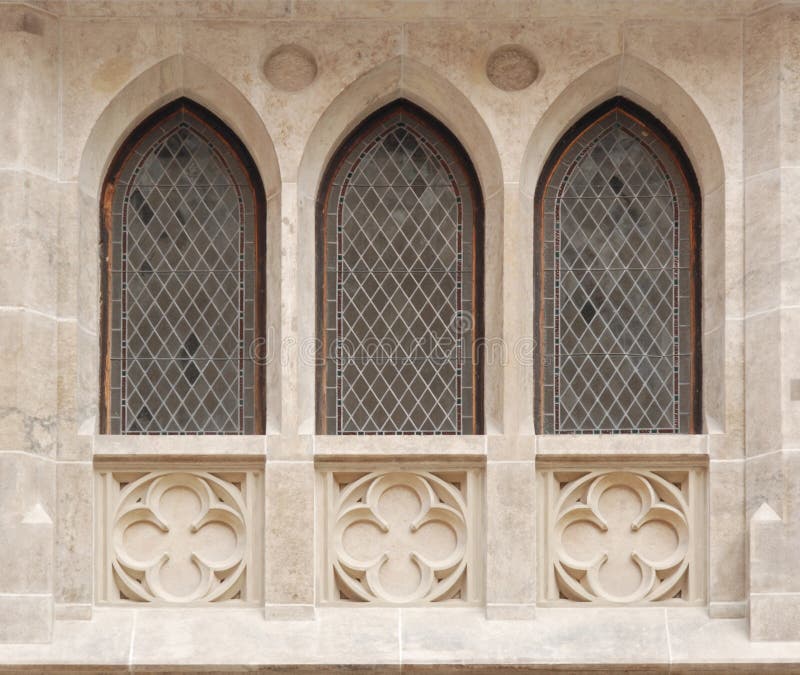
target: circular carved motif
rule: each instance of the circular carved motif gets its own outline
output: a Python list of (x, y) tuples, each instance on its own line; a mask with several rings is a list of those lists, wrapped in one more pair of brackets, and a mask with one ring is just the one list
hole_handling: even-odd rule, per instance
[(667, 600), (676, 597), (681, 593), (687, 571), (690, 533), (687, 517), (688, 505), (681, 490), (657, 474), (647, 471), (596, 471), (588, 474), (566, 485), (560, 494), (554, 533), (557, 550), (555, 565), (556, 580), (562, 595), (570, 600), (590, 602), (599, 600), (615, 603)]
[(455, 596), (460, 590), (466, 568), (467, 533), (466, 508), (462, 495), (453, 485), (428, 472), (388, 471), (368, 474), (346, 487), (339, 497), (333, 543), (336, 555), (334, 568), (342, 593), (351, 600), (401, 603), (444, 600)]
[(313, 82), (317, 74), (317, 61), (311, 52), (295, 43), (278, 47), (267, 57), (264, 67), (265, 76), (272, 85), (281, 90), (291, 92), (301, 90)]
[(126, 598), (142, 602), (162, 601), (169, 602), (215, 601), (233, 598), (241, 591), (246, 563), (245, 549), (248, 529), (245, 506), (237, 487), (209, 473), (196, 471), (174, 472), (161, 471), (148, 474), (123, 487), (114, 519), (113, 532), (114, 559), (112, 565), (119, 590)]
[(524, 48), (518, 45), (507, 45), (498, 48), (491, 53), (487, 62), (486, 73), (489, 80), (498, 88), (507, 91), (516, 91), (524, 89), (532, 84), (537, 78), (539, 71), (538, 65), (532, 54)]

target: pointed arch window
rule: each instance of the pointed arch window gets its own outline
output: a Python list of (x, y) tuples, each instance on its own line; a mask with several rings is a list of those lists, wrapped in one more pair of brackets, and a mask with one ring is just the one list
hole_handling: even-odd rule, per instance
[(325, 353), (318, 372), (318, 426), (323, 434), (446, 434), (479, 433), (481, 428), (480, 366), (475, 347), (482, 332), (481, 313), (482, 205), (475, 171), (458, 141), (432, 117), (407, 101), (398, 101), (372, 115), (345, 141), (332, 160), (320, 189), (318, 202), (319, 326)]
[(263, 188), (251, 156), (229, 128), (203, 107), (182, 98), (156, 112), (136, 128), (113, 159), (102, 193), (102, 254), (105, 265), (102, 318), (101, 429), (108, 433), (137, 434), (263, 434), (264, 418), (264, 365), (256, 362), (255, 347), (264, 334), (265, 290), (264, 264), (266, 215)]
[(564, 135), (546, 164), (535, 195), (536, 319), (538, 323), (539, 358), (536, 397), (539, 427), (545, 433), (692, 433), (700, 430), (700, 197), (694, 173), (681, 145), (658, 120), (628, 100), (617, 97), (591, 112)]

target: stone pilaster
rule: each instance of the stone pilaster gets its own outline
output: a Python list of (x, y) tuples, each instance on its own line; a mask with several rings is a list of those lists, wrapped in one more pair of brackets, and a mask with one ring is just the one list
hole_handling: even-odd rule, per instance
[(53, 608), (56, 421), (57, 287), (56, 249), (58, 218), (57, 148), (58, 144), (58, 23), (54, 16), (15, 3), (0, 8), (0, 116), (3, 120), (3, 132), (0, 138), (0, 257), (5, 261), (0, 272), (0, 343), (4, 352), (0, 365), (0, 529), (14, 545), (0, 545), (0, 562), (4, 571), (0, 586), (0, 642), (48, 642), (52, 636)]
[(745, 197), (745, 296), (747, 483), (747, 507), (750, 520), (749, 573), (750, 632), (752, 639), (771, 640), (800, 639), (799, 623), (787, 617), (800, 615), (800, 583), (790, 569), (793, 565), (790, 553), (800, 534), (800, 457), (800, 351), (797, 338), (800, 327), (800, 205), (800, 124), (797, 111), (800, 107), (800, 7), (782, 4), (750, 16), (745, 20), (744, 105)]

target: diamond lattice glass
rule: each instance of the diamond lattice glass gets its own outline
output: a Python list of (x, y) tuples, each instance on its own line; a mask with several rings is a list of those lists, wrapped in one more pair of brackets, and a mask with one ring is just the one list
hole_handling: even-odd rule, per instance
[(150, 129), (128, 156), (115, 183), (112, 203), (110, 379), (109, 421), (112, 433), (254, 433), (254, 363), (248, 350), (254, 338), (255, 306), (254, 193), (240, 160), (221, 136), (193, 113), (182, 108)]
[(472, 181), (450, 145), (415, 115), (398, 108), (361, 132), (331, 179), (325, 204), (326, 230), (326, 426), (329, 433), (408, 433), (455, 434), (473, 430), (473, 243), (475, 210)]
[(637, 432), (662, 433), (687, 432), (690, 426), (694, 348), (692, 328), (692, 204), (686, 180), (670, 149), (652, 129), (617, 107), (590, 124), (572, 142), (556, 164), (542, 195), (542, 262), (540, 275), (543, 363), (540, 402), (545, 433)]

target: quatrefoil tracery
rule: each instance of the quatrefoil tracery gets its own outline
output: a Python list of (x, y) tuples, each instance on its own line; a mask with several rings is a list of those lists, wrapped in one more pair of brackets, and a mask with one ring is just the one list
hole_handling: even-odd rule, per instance
[(114, 521), (113, 536), (114, 560), (112, 564), (120, 591), (129, 599), (146, 602), (161, 601), (173, 603), (208, 602), (233, 598), (240, 592), (244, 576), (247, 527), (246, 508), (241, 495), (234, 486), (207, 472), (156, 472), (146, 475), (123, 488)]
[[(344, 488), (338, 498), (334, 536), (335, 557), (333, 566), (343, 594), (353, 600), (373, 602), (407, 603), (421, 601), (430, 602), (452, 598), (459, 592), (466, 568), (466, 505), (460, 492), (452, 485), (428, 472), (395, 471), (370, 473)], [(368, 528), (358, 545), (350, 541), (359, 528)], [(395, 509), (386, 508), (382, 500), (389, 495), (395, 495)]]
[[(689, 526), (687, 520), (688, 504), (680, 489), (655, 473), (647, 471), (595, 471), (566, 485), (557, 503), (555, 527), (556, 554), (554, 564), (557, 582), (562, 594), (569, 599), (588, 602), (600, 600), (616, 603), (666, 600), (680, 595), (689, 563)], [(628, 512), (624, 504), (618, 503), (617, 513), (603, 514), (603, 496), (620, 489), (635, 495), (639, 505), (635, 513)], [(617, 588), (610, 589), (604, 575), (611, 567), (619, 582)], [(567, 534), (571, 528), (581, 528), (580, 535), (571, 541)], [(638, 575), (640, 581), (631, 587)]]

